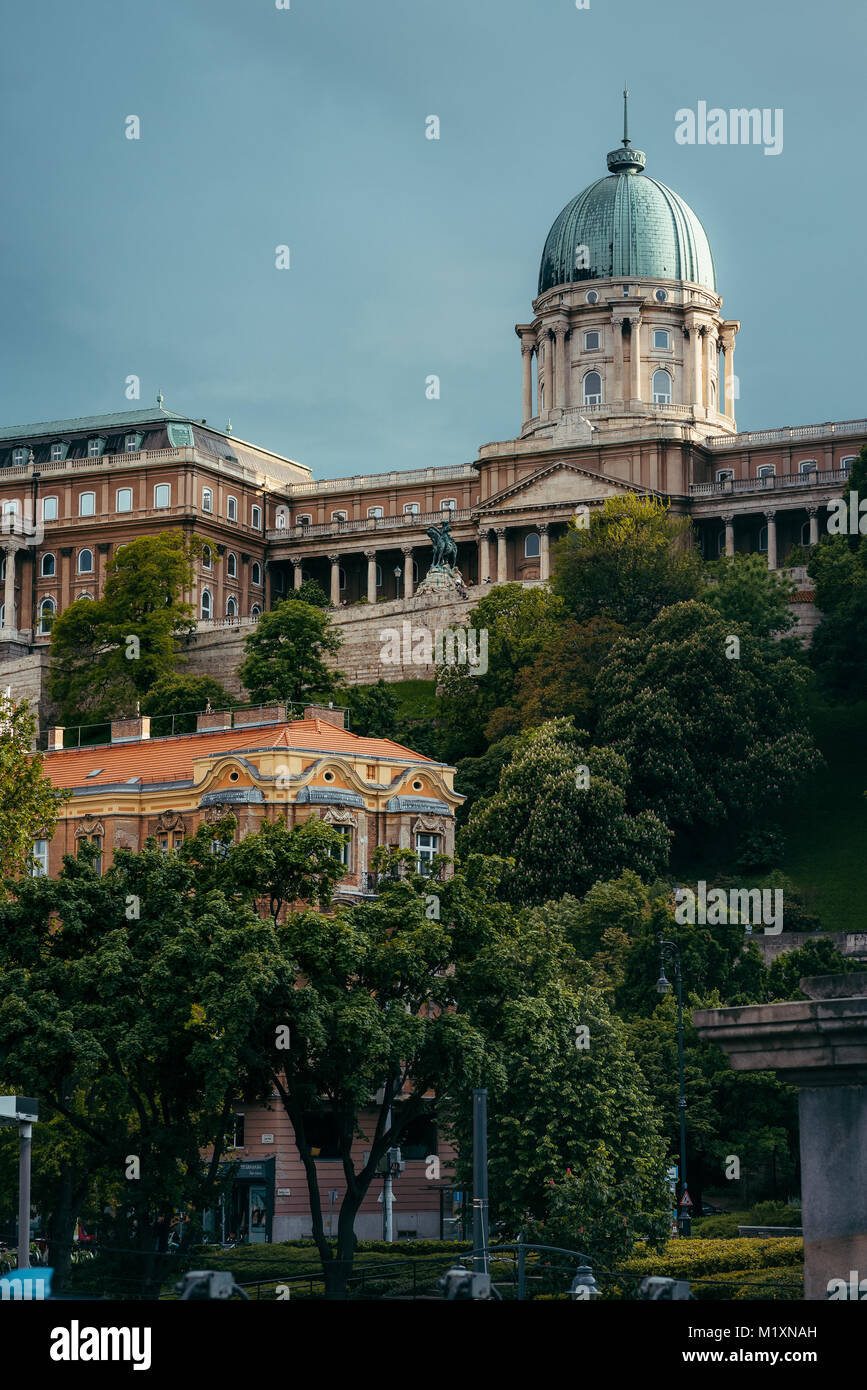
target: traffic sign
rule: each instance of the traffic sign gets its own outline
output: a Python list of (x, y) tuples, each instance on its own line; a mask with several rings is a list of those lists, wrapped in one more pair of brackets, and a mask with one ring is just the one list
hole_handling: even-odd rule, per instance
[(692, 1202), (687, 1190), (685, 1190), (681, 1198), (679, 1205), (683, 1207), (692, 1207)]

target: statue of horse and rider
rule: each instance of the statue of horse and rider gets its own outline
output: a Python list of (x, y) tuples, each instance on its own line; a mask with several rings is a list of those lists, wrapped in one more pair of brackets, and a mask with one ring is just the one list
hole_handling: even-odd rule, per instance
[(425, 529), (432, 543), (433, 549), (433, 558), (430, 570), (453, 570), (457, 560), (457, 545), (451, 534), (449, 521), (445, 518), (439, 528), (433, 525)]

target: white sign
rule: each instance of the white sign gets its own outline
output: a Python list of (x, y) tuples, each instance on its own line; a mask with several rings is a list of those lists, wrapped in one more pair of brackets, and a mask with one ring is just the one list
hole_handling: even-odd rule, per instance
[(274, 1144), (274, 1136), (273, 1132), (268, 1134), (261, 1134), (261, 1142), (264, 1146), (264, 1144)]

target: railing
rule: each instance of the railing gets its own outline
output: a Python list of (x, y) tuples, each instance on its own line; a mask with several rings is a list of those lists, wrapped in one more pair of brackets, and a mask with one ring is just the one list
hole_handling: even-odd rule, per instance
[(763, 478), (731, 479), (727, 480), (689, 484), (689, 492), (691, 497), (711, 496), (715, 497), (751, 493), (785, 490), (791, 488), (825, 487), (842, 483), (848, 479), (850, 473), (846, 470), (830, 470), (780, 475), (773, 475)]
[(395, 471), (373, 475), (360, 475), (349, 478), (328, 479), (306, 483), (291, 483), (285, 490), (292, 495), (300, 495), (325, 491), (351, 491), (376, 487), (381, 488), (396, 484), (430, 482), (434, 483), (447, 479), (478, 479), (477, 469), (471, 464), (464, 464), (403, 471)]
[(297, 524), (292, 526), (269, 529), (265, 537), (270, 541), (285, 539), (294, 541), (312, 538), (330, 538), (345, 534), (372, 533), (391, 530), (404, 530), (440, 522), (447, 519), (451, 522), (471, 519), (478, 509), (443, 509), (431, 512), (398, 514), (376, 518), (355, 519), (344, 521), (330, 521), (325, 523)]
[(740, 433), (721, 439), (713, 438), (705, 441), (705, 446), (711, 448), (728, 448), (741, 445), (748, 447), (761, 444), (803, 440), (824, 439), (863, 434), (867, 437), (867, 419), (840, 422), (829, 422), (822, 424), (783, 428), (772, 430)]
[(219, 471), (225, 471), (254, 480), (257, 472), (248, 465), (203, 452), (196, 445), (146, 451), (128, 452), (43, 461), (38, 463), (15, 464), (0, 468), (0, 481), (13, 478), (32, 478), (34, 471), (40, 475), (106, 469), (112, 471), (140, 467), (145, 464), (170, 460), (180, 462), (199, 462)]

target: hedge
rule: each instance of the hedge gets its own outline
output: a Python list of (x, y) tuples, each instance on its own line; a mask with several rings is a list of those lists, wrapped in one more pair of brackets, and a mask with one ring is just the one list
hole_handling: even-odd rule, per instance
[(697, 1279), (707, 1275), (782, 1267), (797, 1268), (803, 1263), (803, 1240), (800, 1236), (762, 1239), (746, 1238), (695, 1240), (678, 1239), (669, 1241), (663, 1253), (657, 1254), (641, 1246), (636, 1247), (636, 1254), (618, 1266), (617, 1273), (640, 1276), (652, 1274), (683, 1279)]

